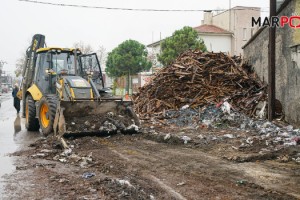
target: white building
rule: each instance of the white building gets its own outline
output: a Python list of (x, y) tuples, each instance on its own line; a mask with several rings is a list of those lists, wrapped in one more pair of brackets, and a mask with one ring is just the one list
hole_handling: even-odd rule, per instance
[(202, 39), (203, 39), (208, 51), (217, 52), (222, 52), (231, 53), (232, 49), (232, 35), (234, 34), (221, 28), (213, 25), (212, 25), (205, 24), (194, 28), (199, 34)]
[[(231, 38), (231, 51), (229, 51), (231, 55), (242, 55), (243, 53), (242, 46), (246, 44), (246, 43), (258, 29), (258, 27), (252, 27), (252, 17), (256, 18), (260, 17), (260, 8), (256, 7), (249, 7), (237, 6), (221, 13), (213, 15), (211, 11), (204, 12), (204, 20), (202, 21), (202, 25), (212, 25), (225, 30), (232, 33)], [(227, 44), (229, 39), (226, 37), (222, 43)]]
[(153, 68), (160, 67), (162, 67), (162, 65), (158, 60), (157, 55), (161, 53), (161, 49), (160, 44), (162, 41), (162, 40), (155, 42), (148, 45), (147, 46), (148, 50), (149, 48), (148, 54), (148, 58), (152, 63), (153, 65), (151, 71), (153, 71)]
[[(252, 27), (252, 17), (256, 18), (260, 17), (260, 8), (256, 7), (246, 7), (238, 6), (225, 11), (214, 15), (211, 11), (204, 12), (204, 18), (202, 21), (202, 25), (194, 28), (199, 34), (204, 41), (208, 51), (229, 53), (231, 55), (242, 55), (243, 53), (242, 46), (246, 44), (246, 43), (258, 29), (258, 27)], [(157, 56), (161, 51), (160, 45), (161, 41), (158, 41), (146, 46), (149, 48), (149, 59), (154, 63), (154, 67), (159, 67), (163, 66), (157, 61)]]

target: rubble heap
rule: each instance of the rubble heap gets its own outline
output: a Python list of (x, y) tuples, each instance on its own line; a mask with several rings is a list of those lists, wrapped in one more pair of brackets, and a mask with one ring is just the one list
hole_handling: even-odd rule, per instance
[(241, 57), (236, 56), (230, 57), (223, 53), (218, 53), (195, 51), (189, 50), (180, 55), (172, 64), (162, 69), (158, 72), (150, 83), (141, 88), (137, 95), (134, 98), (136, 112), (142, 117), (154, 114), (165, 114), (165, 110), (178, 110), (184, 106), (192, 108), (197, 108), (209, 104), (216, 104), (227, 100), (231, 105), (233, 109), (251, 116), (254, 114), (258, 102), (266, 98), (265, 86), (258, 78), (250, 66), (242, 63)]

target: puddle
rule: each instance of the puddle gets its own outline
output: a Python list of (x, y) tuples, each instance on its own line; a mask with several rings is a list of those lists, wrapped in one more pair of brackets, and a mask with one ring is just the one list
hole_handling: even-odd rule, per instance
[(4, 99), (2, 95), (2, 101), (0, 111), (0, 161), (1, 165), (0, 170), (0, 197), (2, 193), (3, 195), (5, 181), (3, 177), (4, 176), (11, 173), (15, 170), (14, 161), (13, 157), (8, 156), (8, 154), (12, 153), (22, 146), (26, 146), (26, 144), (31, 143), (35, 138), (39, 137), (39, 133), (31, 132), (33, 133), (28, 133), (25, 129), (24, 124), (24, 120), (21, 116), (21, 114), (17, 115), (15, 108), (13, 106), (13, 99), (6, 95)]

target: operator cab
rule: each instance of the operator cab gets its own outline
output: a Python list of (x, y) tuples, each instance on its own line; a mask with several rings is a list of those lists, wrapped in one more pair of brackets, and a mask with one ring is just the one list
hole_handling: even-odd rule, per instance
[(82, 53), (78, 49), (74, 49), (52, 48), (42, 48), (37, 51), (36, 65), (35, 70), (36, 70), (35, 74), (34, 81), (38, 88), (44, 93), (55, 94), (56, 90), (55, 87), (57, 75), (75, 76), (77, 71), (76, 66), (78, 67), (78, 56), (76, 62), (74, 58)]

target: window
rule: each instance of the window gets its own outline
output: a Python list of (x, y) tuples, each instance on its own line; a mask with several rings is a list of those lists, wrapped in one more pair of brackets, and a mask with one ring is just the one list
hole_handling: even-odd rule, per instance
[(67, 70), (67, 73), (70, 74), (75, 74), (74, 54), (73, 56), (72, 52), (63, 52), (61, 53), (56, 53), (52, 55), (52, 68), (55, 72), (59, 73), (63, 70)]
[(247, 40), (247, 28), (243, 28), (243, 40)]
[(253, 36), (254, 32), (254, 28), (251, 28), (251, 38)]

